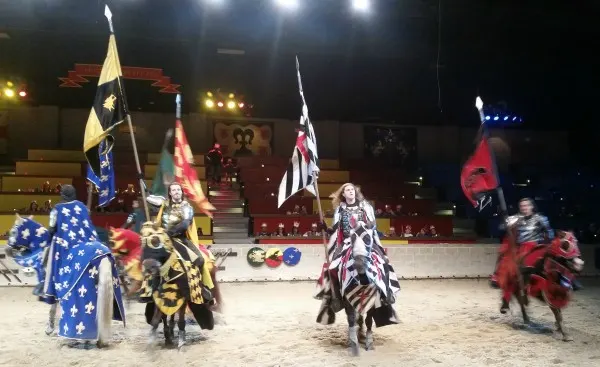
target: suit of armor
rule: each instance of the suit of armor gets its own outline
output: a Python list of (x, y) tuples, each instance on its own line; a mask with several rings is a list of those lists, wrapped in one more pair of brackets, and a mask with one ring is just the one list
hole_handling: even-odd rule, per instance
[(161, 219), (162, 226), (171, 237), (179, 238), (186, 237), (186, 232), (192, 223), (194, 216), (194, 208), (185, 200), (183, 200), (179, 203), (172, 203), (172, 202), (164, 207)]
[(517, 234), (517, 243), (522, 244), (528, 242), (532, 242), (541, 243), (552, 240), (554, 238), (554, 234), (547, 217), (537, 213), (535, 213), (529, 216), (525, 216), (520, 214), (512, 216), (508, 218), (508, 223), (515, 223)]

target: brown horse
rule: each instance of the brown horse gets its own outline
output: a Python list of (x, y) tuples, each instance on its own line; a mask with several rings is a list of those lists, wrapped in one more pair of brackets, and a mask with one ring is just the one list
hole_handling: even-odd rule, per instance
[[(572, 283), (576, 275), (582, 271), (584, 263), (578, 247), (577, 240), (571, 232), (558, 231), (557, 236), (549, 245), (539, 244), (535, 246), (519, 248), (511, 251), (506, 241), (504, 248), (505, 254), (499, 264), (498, 271), (498, 282), (504, 293), (505, 300), (513, 295), (520, 298), (522, 283), (524, 290), (521, 305), (521, 309), (525, 325), (530, 323), (525, 307), (528, 303), (528, 297), (536, 298), (549, 306), (555, 316), (557, 331), (561, 333), (564, 341), (571, 340), (563, 328), (562, 310), (570, 301), (573, 289)], [(516, 269), (518, 261), (520, 269)], [(522, 275), (522, 281), (518, 280)]]

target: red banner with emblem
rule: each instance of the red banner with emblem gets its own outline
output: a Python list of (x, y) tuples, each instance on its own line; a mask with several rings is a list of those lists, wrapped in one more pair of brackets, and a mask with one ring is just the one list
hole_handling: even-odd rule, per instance
[[(123, 79), (154, 81), (152, 86), (161, 88), (158, 92), (174, 94), (180, 93), (178, 89), (182, 85), (171, 83), (171, 78), (163, 75), (163, 70), (156, 68), (130, 67), (126, 66), (122, 66)], [(85, 77), (99, 77), (102, 69), (102, 65), (90, 64), (75, 64), (74, 70), (68, 71), (68, 76), (57, 78), (62, 82), (58, 87), (69, 88), (82, 88), (81, 83), (87, 83), (90, 81)]]
[(491, 202), (491, 196), (488, 196), (488, 192), (496, 189), (499, 185), (498, 179), (489, 144), (486, 136), (482, 136), (474, 153), (467, 161), (464, 165), (461, 172), (461, 186), (465, 195), (475, 208), (479, 207), (481, 209)]
[(208, 216), (212, 217), (211, 211), (216, 209), (208, 200), (203, 191), (195, 169), (191, 166), (194, 164), (194, 159), (183, 128), (181, 121), (176, 120), (174, 159), (176, 181), (182, 185), (185, 195), (197, 205), (198, 209)]

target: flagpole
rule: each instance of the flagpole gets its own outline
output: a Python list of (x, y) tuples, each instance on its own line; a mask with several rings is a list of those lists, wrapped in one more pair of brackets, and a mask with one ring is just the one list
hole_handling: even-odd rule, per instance
[[(320, 218), (321, 223), (324, 223), (324, 216), (320, 199), (320, 198), (317, 181), (318, 177), (317, 175), (313, 184), (315, 190), (315, 194), (317, 198), (317, 204), (319, 212)], [(325, 261), (329, 266), (329, 262), (327, 246), (326, 231), (322, 229), (321, 230), (321, 231), (323, 242), (325, 257)]]
[[(519, 290), (520, 294), (519, 301), (522, 307), (522, 298), (524, 295), (524, 281), (519, 267), (517, 261), (515, 252), (516, 246), (516, 240), (512, 231), (508, 225), (508, 210), (504, 194), (498, 178), (498, 171), (495, 154), (491, 146), (489, 152), (495, 177), (498, 184), (496, 190), (502, 215), (503, 220), (507, 228), (511, 258), (513, 261), (517, 271), (517, 278), (519, 285)], [(480, 118), (483, 138), (487, 138), (489, 136), (485, 122), (485, 118), (483, 110), (483, 102), (479, 95), (476, 99), (476, 107), (478, 110)]]
[(88, 180), (87, 182), (87, 187), (88, 185), (87, 194), (87, 201), (86, 206), (89, 212), (90, 211), (91, 211), (92, 202), (93, 198), (92, 196), (93, 192), (93, 184), (91, 184)]
[[(138, 176), (140, 188), (141, 191), (146, 219), (149, 220), (150, 216), (148, 204), (146, 201), (146, 192), (144, 180), (139, 159), (133, 126), (130, 113), (129, 111), (126, 111), (126, 117), (129, 129)], [(108, 6), (109, 5), (105, 5), (105, 12), (104, 14), (108, 21), (111, 34), (115, 35), (114, 29), (112, 21), (112, 14)], [(126, 106), (126, 101), (125, 92), (121, 82), (120, 78), (117, 78), (120, 91), (123, 99), (122, 103)], [(116, 42), (116, 35), (115, 37), (115, 44)]]

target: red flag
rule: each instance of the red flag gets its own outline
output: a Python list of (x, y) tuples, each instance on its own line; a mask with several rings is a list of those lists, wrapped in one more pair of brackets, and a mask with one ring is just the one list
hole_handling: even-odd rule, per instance
[(201, 185), (196, 172), (193, 166), (193, 155), (189, 146), (181, 121), (176, 120), (174, 159), (176, 180), (182, 185), (185, 195), (197, 205), (198, 209), (211, 218), (212, 216), (211, 210), (215, 210), (214, 206), (210, 203), (203, 192)]
[(462, 189), (466, 197), (476, 208), (479, 206), (480, 210), (491, 201), (491, 197), (487, 196), (488, 192), (497, 188), (499, 185), (489, 145), (486, 137), (483, 135), (474, 153), (465, 163), (461, 172), (461, 183)]

